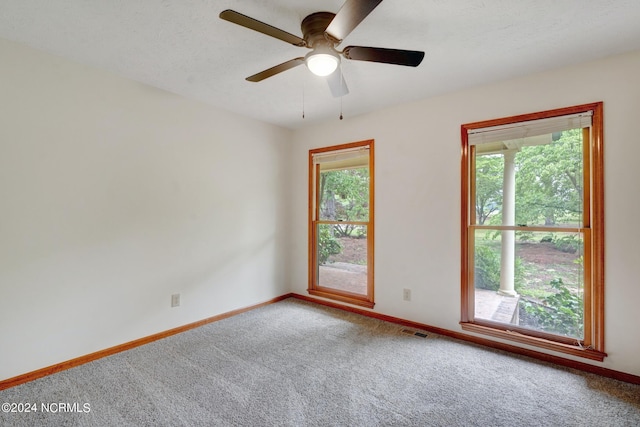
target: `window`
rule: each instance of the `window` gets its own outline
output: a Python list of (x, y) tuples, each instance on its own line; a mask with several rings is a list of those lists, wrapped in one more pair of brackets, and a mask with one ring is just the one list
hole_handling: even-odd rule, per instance
[(329, 298), (370, 308), (374, 307), (373, 288), (374, 230), (373, 226), (374, 212), (374, 175), (373, 170), (374, 142), (370, 140), (311, 150), (309, 157), (309, 294)]
[(549, 111), (462, 125), (462, 281), (461, 325), (464, 330), (510, 340), (599, 361), (604, 359), (603, 292), (604, 268), (602, 102)]

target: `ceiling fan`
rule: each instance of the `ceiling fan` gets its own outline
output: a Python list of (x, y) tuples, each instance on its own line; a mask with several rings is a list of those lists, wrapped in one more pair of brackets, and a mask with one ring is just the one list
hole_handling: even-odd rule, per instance
[(296, 46), (312, 49), (306, 56), (292, 59), (246, 78), (250, 82), (258, 82), (305, 63), (310, 71), (319, 76), (326, 76), (332, 93), (336, 97), (346, 95), (348, 90), (339, 69), (341, 57), (352, 60), (367, 61), (415, 67), (419, 65), (424, 57), (424, 52), (418, 51), (359, 46), (347, 46), (339, 52), (336, 48), (383, 0), (347, 0), (336, 14), (329, 12), (319, 12), (313, 13), (304, 18), (301, 24), (302, 38), (232, 10), (226, 10), (220, 13), (220, 18), (278, 39)]

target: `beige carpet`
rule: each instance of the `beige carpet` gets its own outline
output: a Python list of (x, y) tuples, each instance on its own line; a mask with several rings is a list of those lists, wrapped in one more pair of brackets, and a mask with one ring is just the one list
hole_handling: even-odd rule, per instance
[[(412, 426), (640, 426), (640, 387), (475, 346), (431, 334), (424, 338), (406, 334), (396, 325), (292, 299), (289, 299), (1, 392), (0, 402), (35, 404), (39, 412), (21, 413), (0, 413), (0, 425), (9, 426)], [(40, 405), (53, 403), (65, 408), (54, 413), (43, 411)]]

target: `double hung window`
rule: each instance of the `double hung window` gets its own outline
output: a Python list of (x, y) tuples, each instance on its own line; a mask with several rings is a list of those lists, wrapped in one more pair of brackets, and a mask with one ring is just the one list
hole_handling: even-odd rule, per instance
[(374, 144), (372, 140), (310, 150), (309, 158), (309, 294), (338, 300), (371, 308), (374, 304), (373, 291), (373, 218), (374, 214), (373, 205), (374, 190), (373, 155)]
[(463, 329), (596, 360), (604, 359), (603, 294), (604, 264), (602, 122), (602, 102), (537, 113), (462, 125), (462, 289), (461, 322)]

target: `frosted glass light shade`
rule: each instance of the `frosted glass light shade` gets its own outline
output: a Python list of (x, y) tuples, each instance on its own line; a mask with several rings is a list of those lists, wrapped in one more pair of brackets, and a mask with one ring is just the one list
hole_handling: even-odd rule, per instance
[(306, 64), (310, 71), (315, 74), (319, 76), (327, 76), (334, 72), (338, 68), (339, 59), (336, 55), (328, 53), (318, 53), (314, 51), (309, 54), (305, 59)]

